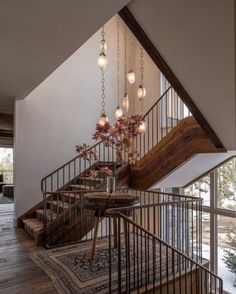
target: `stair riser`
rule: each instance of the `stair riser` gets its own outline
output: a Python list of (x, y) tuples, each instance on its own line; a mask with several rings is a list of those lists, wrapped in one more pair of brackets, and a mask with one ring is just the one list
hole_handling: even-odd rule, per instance
[[(41, 220), (43, 223), (45, 218), (44, 215), (45, 214), (37, 213), (36, 211), (36, 215), (37, 219)], [(47, 221), (51, 221), (52, 219), (52, 221), (56, 219), (56, 215), (52, 217), (49, 215), (47, 215)]]

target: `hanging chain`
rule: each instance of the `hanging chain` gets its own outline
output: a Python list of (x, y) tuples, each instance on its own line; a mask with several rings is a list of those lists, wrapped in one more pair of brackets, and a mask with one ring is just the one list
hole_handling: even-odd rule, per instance
[[(103, 70), (101, 71), (102, 75), (102, 85), (101, 89), (102, 91), (101, 98), (102, 114), (105, 114), (105, 70)], [(104, 26), (102, 26), (101, 36), (102, 38), (101, 42), (102, 46), (101, 50), (102, 50), (103, 54), (105, 50), (104, 44), (105, 46), (105, 33)]]
[(102, 70), (102, 84), (101, 91), (102, 89), (101, 102), (102, 100), (101, 104), (102, 108), (102, 113), (105, 114), (105, 70)]
[(125, 88), (125, 93), (127, 93), (127, 27), (125, 23), (125, 31), (124, 36), (125, 34), (124, 47), (125, 47), (124, 50), (124, 55), (125, 55), (124, 57), (125, 61), (124, 68)]
[(102, 37), (101, 42), (102, 47), (101, 45), (101, 50), (104, 54), (105, 50), (105, 35), (104, 26), (102, 26), (101, 37)]
[(142, 46), (140, 46), (140, 84), (143, 88), (144, 84), (144, 51)]
[(133, 66), (133, 59), (132, 59), (134, 52), (133, 53), (134, 47), (134, 39), (131, 32), (129, 30), (129, 70), (131, 70)]
[(119, 82), (120, 66), (120, 26), (119, 17), (117, 14), (117, 95), (118, 104), (119, 106), (119, 101), (120, 91), (119, 93), (120, 89), (119, 89), (120, 87)]

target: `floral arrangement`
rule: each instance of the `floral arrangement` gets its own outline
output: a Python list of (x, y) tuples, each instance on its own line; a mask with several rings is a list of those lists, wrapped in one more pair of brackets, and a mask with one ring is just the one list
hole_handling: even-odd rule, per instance
[[(142, 124), (143, 120), (142, 116), (138, 115), (122, 115), (113, 126), (108, 122), (103, 125), (97, 124), (93, 138), (96, 141), (100, 141), (107, 147), (111, 147), (115, 149), (117, 163), (120, 164), (124, 163), (127, 155), (128, 163), (132, 164), (139, 159), (140, 155), (138, 151), (134, 146), (134, 139), (138, 136), (139, 132), (139, 128)], [(76, 145), (76, 150), (83, 159), (85, 160), (97, 162), (98, 158), (95, 149), (86, 144)], [(109, 176), (113, 172), (107, 167), (105, 167), (100, 170)]]
[(124, 154), (128, 154), (128, 161), (132, 164), (139, 158), (140, 154), (134, 146), (134, 140), (139, 133), (139, 127), (142, 123), (143, 119), (140, 115), (127, 116), (124, 115), (119, 118), (114, 126), (108, 123), (104, 125), (96, 124), (96, 130), (92, 138), (96, 141), (102, 141), (106, 147), (110, 146), (114, 148), (116, 152), (117, 162), (120, 164), (124, 162)]

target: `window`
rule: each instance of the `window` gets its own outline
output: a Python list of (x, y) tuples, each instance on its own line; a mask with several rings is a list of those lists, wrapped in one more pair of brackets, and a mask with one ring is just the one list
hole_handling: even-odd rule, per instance
[(208, 175), (204, 177), (195, 182), (191, 185), (186, 188), (185, 191), (185, 195), (193, 196), (203, 198), (203, 205), (206, 206), (210, 206), (210, 175)]
[(13, 149), (11, 148), (0, 148), (0, 174), (2, 178), (3, 181), (7, 184), (13, 184)]
[(235, 212), (236, 208), (236, 158), (233, 158), (223, 165), (219, 167), (216, 171), (217, 179), (217, 207), (225, 209), (234, 210)]
[(218, 253), (218, 275), (222, 278), (224, 282), (224, 286), (225, 290), (231, 293), (235, 293), (236, 289), (234, 285), (236, 286), (235, 282), (236, 266), (236, 221), (234, 218), (223, 216), (218, 216), (218, 245), (217, 249)]
[(202, 249), (203, 257), (209, 260), (210, 260), (211, 256), (210, 258), (210, 214), (205, 212), (203, 212), (202, 215)]
[(236, 212), (236, 158), (232, 158), (205, 176), (190, 185), (184, 189), (184, 193), (187, 195), (203, 198), (202, 236), (203, 248), (203, 257), (209, 259), (211, 262), (211, 269), (223, 279), (224, 285), (224, 290), (231, 294), (236, 293)]

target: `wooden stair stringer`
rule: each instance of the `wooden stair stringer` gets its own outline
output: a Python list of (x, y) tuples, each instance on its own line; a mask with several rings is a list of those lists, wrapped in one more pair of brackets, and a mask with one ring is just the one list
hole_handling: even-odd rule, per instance
[(131, 166), (130, 183), (130, 188), (147, 189), (165, 177), (193, 156), (200, 153), (208, 153), (225, 152), (225, 148), (217, 148), (208, 137), (204, 130), (200, 126), (196, 120), (192, 117), (188, 117), (183, 120), (169, 133), (140, 160)]

